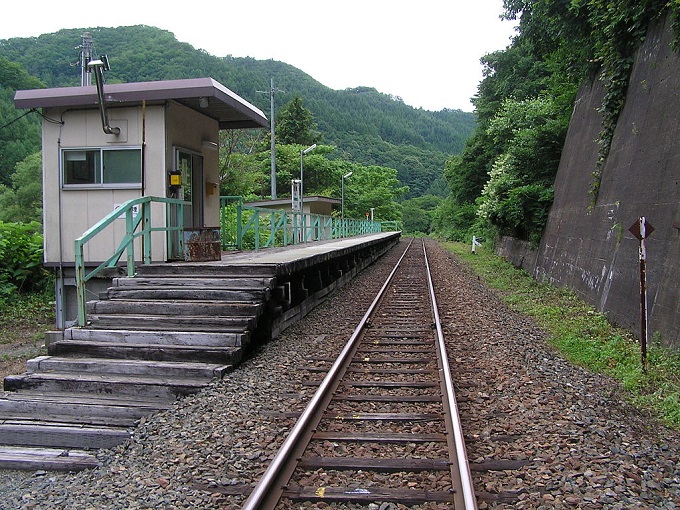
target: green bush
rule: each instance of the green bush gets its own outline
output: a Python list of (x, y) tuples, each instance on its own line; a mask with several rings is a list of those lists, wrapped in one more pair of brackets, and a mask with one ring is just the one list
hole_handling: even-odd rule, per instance
[(43, 238), (40, 224), (36, 222), (28, 223), (6, 223), (0, 222), (0, 301), (5, 301), (18, 293), (26, 294), (45, 290), (48, 285), (50, 278), (49, 272), (43, 267)]

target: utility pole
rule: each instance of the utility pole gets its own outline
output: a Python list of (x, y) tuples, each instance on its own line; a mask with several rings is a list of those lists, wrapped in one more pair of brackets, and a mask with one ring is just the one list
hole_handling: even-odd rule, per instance
[(82, 34), (82, 40), (80, 60), (81, 70), (81, 86), (87, 86), (91, 85), (91, 74), (88, 65), (92, 58), (93, 46), (93, 39), (89, 31)]
[[(271, 77), (269, 94), (270, 96), (270, 150), (271, 154), (270, 159), (270, 168), (271, 198), (273, 200), (277, 198), (276, 189), (276, 158), (275, 135), (275, 92), (284, 92), (281, 90), (275, 89), (273, 79)], [(268, 93), (265, 91), (256, 91), (259, 93)]]

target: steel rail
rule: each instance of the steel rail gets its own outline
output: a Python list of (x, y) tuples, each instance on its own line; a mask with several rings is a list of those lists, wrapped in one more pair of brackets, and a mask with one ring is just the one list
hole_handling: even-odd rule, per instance
[(442, 369), (445, 385), (445, 391), (448, 404), (450, 422), (453, 429), (457, 462), (465, 510), (477, 510), (477, 505), (467, 455), (453, 384), (450, 372), (444, 337), (435, 294), (425, 243), (423, 241), (423, 251), (425, 258), (426, 271), (432, 309), (437, 335), (437, 346), (442, 364)]
[(283, 467), (289, 459), (298, 441), (303, 434), (310, 420), (317, 410), (319, 403), (324, 399), (335, 380), (337, 375), (347, 360), (363, 330), (366, 323), (379, 303), (413, 242), (412, 239), (394, 267), (338, 357), (300, 417), (280, 448), (276, 455), (242, 507), (242, 510), (254, 510), (259, 509)]

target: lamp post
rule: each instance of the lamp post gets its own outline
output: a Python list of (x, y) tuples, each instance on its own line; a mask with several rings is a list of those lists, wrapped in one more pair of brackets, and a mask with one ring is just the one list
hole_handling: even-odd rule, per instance
[(344, 203), (344, 189), (345, 185), (344, 183), (346, 178), (350, 177), (353, 173), (352, 171), (351, 171), (346, 174), (342, 176), (341, 183), (341, 219), (345, 220), (344, 219), (344, 214), (345, 210)]
[(303, 156), (307, 154), (311, 151), (316, 148), (317, 144), (313, 144), (307, 148), (300, 151), (300, 197), (299, 201), (301, 217), (302, 221), (302, 241), (304, 242), (306, 238), (305, 235), (305, 226), (306, 222), (305, 218), (303, 202), (304, 193), (303, 174)]
[(303, 156), (307, 154), (311, 151), (316, 148), (317, 144), (314, 144), (305, 149), (300, 151), (300, 207), (303, 212), (303, 198), (304, 192), (303, 185), (304, 187), (303, 181), (304, 183), (303, 174)]
[(345, 179), (351, 176), (353, 172), (351, 171), (346, 174), (342, 176), (341, 183), (341, 215), (342, 233), (342, 237), (346, 237), (346, 228), (344, 216), (344, 197)]

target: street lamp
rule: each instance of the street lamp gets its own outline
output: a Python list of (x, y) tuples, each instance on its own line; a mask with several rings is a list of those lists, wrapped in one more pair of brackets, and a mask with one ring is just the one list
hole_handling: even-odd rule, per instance
[(350, 177), (353, 173), (352, 171), (351, 171), (346, 174), (342, 176), (341, 183), (341, 219), (345, 220), (344, 219), (344, 210), (345, 212), (344, 203), (344, 183), (346, 178)]
[(303, 156), (307, 154), (311, 151), (316, 148), (317, 144), (314, 144), (305, 149), (300, 151), (300, 208), (303, 213), (303, 197), (304, 193), (303, 186)]
[(302, 232), (301, 230), (302, 238), (303, 243), (306, 239), (305, 235), (305, 231), (306, 221), (304, 212), (303, 199), (304, 195), (303, 182), (303, 156), (307, 154), (311, 151), (316, 148), (317, 144), (313, 144), (307, 148), (300, 151), (300, 196), (299, 201), (300, 211), (302, 222)]
[(351, 176), (353, 172), (351, 171), (346, 174), (342, 176), (341, 183), (341, 214), (342, 234), (342, 238), (346, 237), (347, 232), (346, 231), (346, 225), (344, 217), (344, 187), (345, 179)]

